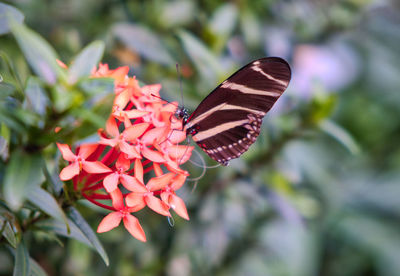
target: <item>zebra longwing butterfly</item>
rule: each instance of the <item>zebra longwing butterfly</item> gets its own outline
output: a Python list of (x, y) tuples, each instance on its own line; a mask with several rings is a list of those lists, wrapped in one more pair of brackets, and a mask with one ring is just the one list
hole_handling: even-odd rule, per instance
[(187, 109), (179, 109), (176, 115), (183, 119), (183, 129), (187, 135), (192, 135), (192, 139), (213, 159), (226, 167), (231, 159), (237, 158), (246, 151), (256, 140), (259, 134), (263, 118), (286, 89), (291, 78), (291, 72), (290, 67), (286, 61), (277, 57), (260, 58), (252, 62), (243, 67), (223, 82), (216, 88), (204, 99), (189, 117)]

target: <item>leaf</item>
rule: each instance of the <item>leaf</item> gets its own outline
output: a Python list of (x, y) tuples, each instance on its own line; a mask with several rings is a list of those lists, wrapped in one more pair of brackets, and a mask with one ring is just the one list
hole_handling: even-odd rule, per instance
[(37, 223), (36, 226), (44, 231), (49, 232), (54, 232), (59, 235), (77, 240), (85, 244), (90, 247), (92, 247), (92, 244), (90, 242), (76, 225), (72, 220), (68, 219), (68, 223), (70, 231), (68, 232), (66, 228), (64, 223), (58, 220), (53, 219), (49, 219)]
[(334, 122), (330, 120), (323, 120), (319, 125), (320, 129), (332, 137), (345, 147), (349, 152), (353, 154), (357, 154), (360, 153), (360, 148), (359, 146), (350, 134), (344, 129), (340, 126)]
[(96, 96), (109, 94), (113, 93), (114, 87), (114, 79), (110, 78), (87, 78), (89, 79), (84, 79), (79, 83), (79, 87), (83, 89), (87, 94), (92, 95), (96, 95)]
[(118, 23), (113, 26), (112, 31), (116, 37), (124, 43), (127, 47), (133, 51), (138, 53), (144, 57), (150, 60), (166, 65), (170, 65), (174, 64), (173, 58), (172, 58), (167, 50), (163, 45), (159, 37), (150, 30), (143, 26), (126, 23)]
[(47, 181), (52, 184), (51, 186), (54, 192), (58, 195), (59, 195), (62, 190), (63, 186), (63, 182), (61, 181), (59, 177), (59, 173), (57, 169), (55, 169), (59, 167), (59, 162), (61, 154), (58, 151), (56, 160), (55, 158), (55, 163), (53, 163), (53, 167), (51, 170), (52, 171), (51, 173), (49, 168), (48, 169), (48, 164), (45, 160), (44, 169), (43, 171)]
[(174, 1), (170, 1), (166, 2), (162, 10), (159, 15), (159, 21), (162, 22), (163, 26), (168, 28), (169, 27), (177, 27), (180, 25), (184, 25), (194, 21), (196, 17), (196, 6), (195, 2), (188, 1), (182, 0), (176, 0)]
[(0, 101), (4, 101), (7, 97), (11, 96), (15, 90), (15, 88), (12, 84), (8, 83), (0, 82)]
[(9, 205), (11, 209), (16, 210), (20, 208), (23, 202), (33, 189), (41, 184), (43, 180), (42, 165), (42, 157), (38, 154), (27, 154), (21, 150), (17, 150), (11, 153), (10, 160), (5, 172), (3, 191), (5, 200)]
[(10, 130), (5, 124), (1, 123), (0, 124), (0, 158), (4, 161), (8, 159), (9, 155), (9, 148), (11, 131)]
[(10, 32), (10, 26), (9, 22), (11, 18), (16, 22), (21, 23), (24, 21), (24, 16), (19, 10), (12, 6), (2, 3), (0, 3), (0, 35), (3, 34)]
[(45, 271), (34, 259), (30, 258), (30, 276), (44, 276), (48, 275)]
[(213, 15), (210, 23), (209, 28), (216, 36), (220, 36), (224, 37), (224, 40), (229, 37), (234, 28), (237, 21), (238, 12), (236, 6), (230, 3), (227, 3), (222, 5), (217, 9)]
[(240, 13), (240, 26), (242, 30), (241, 33), (243, 34), (243, 38), (246, 44), (247, 45), (251, 47), (256, 47), (261, 44), (262, 37), (261, 22), (258, 21), (256, 16), (253, 12), (245, 11)]
[(98, 239), (96, 234), (94, 233), (92, 229), (86, 221), (74, 207), (70, 207), (69, 210), (68, 214), (69, 218), (73, 221), (82, 232), (85, 236), (90, 242), (91, 244), (98, 253), (100, 255), (107, 266), (109, 265), (109, 259), (102, 245)]
[(57, 55), (53, 48), (38, 34), (28, 28), (22, 24), (18, 24), (14, 22), (11, 25), (11, 29), (16, 39), (28, 62), (32, 68), (34, 72), (46, 82), (50, 84), (54, 84), (56, 82), (57, 78), (63, 75), (63, 73), (56, 61)]
[(218, 63), (218, 59), (213, 55), (203, 43), (189, 33), (181, 30), (178, 34), (183, 44), (184, 49), (189, 56), (199, 72), (208, 82), (212, 84), (216, 82), (218, 76), (223, 74), (222, 69)]
[(23, 108), (32, 111), (37, 114), (42, 116), (45, 115), (47, 107), (48, 107), (50, 101), (42, 86), (39, 80), (33, 77), (32, 77), (28, 79), (27, 85), (25, 91), (25, 99), (23, 104)]
[(38, 207), (44, 212), (52, 217), (56, 219), (64, 222), (68, 232), (70, 231), (67, 218), (65, 214), (53, 196), (45, 190), (39, 187), (34, 187), (30, 193), (29, 196), (28, 200), (32, 203)]
[(83, 49), (75, 58), (69, 69), (68, 74), (68, 83), (73, 84), (77, 82), (81, 78), (90, 75), (90, 74), (94, 67), (96, 67), (103, 55), (104, 51), (104, 43), (101, 41), (94, 41)]
[(30, 259), (28, 251), (23, 242), (20, 242), (16, 250), (14, 266), (13, 276), (29, 276), (30, 274)]
[(9, 221), (4, 218), (0, 217), (0, 229), (2, 229), (2, 235), (8, 242), (13, 248), (16, 248), (18, 244), (18, 240), (15, 234)]

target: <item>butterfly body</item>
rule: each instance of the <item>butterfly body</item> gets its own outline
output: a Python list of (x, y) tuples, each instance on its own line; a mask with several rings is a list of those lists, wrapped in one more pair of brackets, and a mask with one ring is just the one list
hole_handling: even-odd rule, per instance
[(223, 165), (228, 165), (229, 160), (237, 158), (246, 151), (256, 140), (259, 134), (263, 118), (288, 86), (291, 76), (290, 68), (286, 61), (280, 58), (272, 57), (255, 60), (239, 70), (213, 90), (199, 105), (189, 117), (187, 110), (183, 109), (178, 110), (177, 116), (183, 119), (183, 128), (187, 135), (191, 135), (194, 141), (213, 159)]

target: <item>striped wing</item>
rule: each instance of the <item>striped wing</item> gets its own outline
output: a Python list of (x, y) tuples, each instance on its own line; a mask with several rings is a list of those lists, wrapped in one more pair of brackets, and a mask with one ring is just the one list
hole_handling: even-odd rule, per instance
[(224, 165), (228, 164), (229, 160), (237, 158), (246, 151), (255, 141), (260, 132), (263, 117), (271, 108), (287, 87), (291, 77), (291, 73), (290, 68), (286, 61), (280, 58), (272, 57), (256, 60), (243, 67), (222, 83), (207, 96), (199, 105), (184, 125), (184, 130), (189, 134), (191, 134), (193, 139), (211, 158)]

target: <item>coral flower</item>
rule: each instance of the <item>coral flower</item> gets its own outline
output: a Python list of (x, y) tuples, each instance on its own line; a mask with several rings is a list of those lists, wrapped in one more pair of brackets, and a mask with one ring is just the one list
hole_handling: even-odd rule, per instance
[(115, 171), (104, 178), (103, 183), (105, 190), (110, 193), (114, 191), (117, 187), (118, 183), (121, 182), (124, 187), (128, 190), (133, 191), (146, 192), (147, 190), (145, 186), (134, 177), (128, 174), (127, 171), (130, 167), (130, 160), (126, 159), (122, 153), (117, 160), (115, 166), (117, 171)]
[(123, 220), (124, 225), (128, 232), (137, 239), (144, 242), (146, 241), (146, 237), (144, 232), (137, 218), (130, 214), (138, 210), (134, 207), (128, 207), (124, 206), (122, 192), (117, 189), (110, 193), (112, 200), (112, 204), (116, 211), (109, 214), (105, 217), (103, 219), (99, 225), (97, 231), (99, 233), (107, 232), (116, 227), (120, 224), (121, 220)]
[(82, 145), (77, 155), (73, 154), (68, 145), (62, 144), (57, 143), (57, 145), (62, 154), (63, 158), (72, 163), (64, 168), (60, 173), (60, 179), (64, 181), (71, 179), (78, 174), (83, 170), (89, 173), (95, 174), (98, 173), (106, 173), (112, 170), (106, 166), (102, 163), (98, 161), (86, 161), (85, 159), (91, 155), (96, 149), (99, 146), (95, 144)]
[(111, 71), (106, 64), (100, 64), (98, 69), (92, 71), (92, 77), (109, 77), (114, 79), (114, 88), (115, 96), (111, 113), (106, 123), (105, 129), (98, 129), (99, 141), (94, 144), (80, 145), (75, 155), (67, 144), (57, 144), (65, 160), (69, 163), (60, 173), (60, 179), (64, 181), (72, 180), (75, 192), (95, 205), (111, 211), (100, 223), (97, 230), (99, 233), (106, 232), (116, 227), (122, 222), (132, 236), (141, 241), (146, 241), (145, 234), (137, 218), (131, 214), (147, 207), (161, 215), (171, 217), (170, 209), (174, 210), (181, 218), (189, 219), (184, 201), (174, 193), (184, 184), (189, 173), (180, 167), (190, 158), (193, 147), (178, 144), (185, 141), (186, 135), (182, 128), (182, 121), (175, 117), (177, 105), (173, 103), (165, 103), (159, 96), (161, 85), (157, 84), (140, 87), (136, 79), (128, 76), (128, 67), (122, 67)]
[[(149, 208), (158, 213), (165, 216), (171, 216), (169, 212), (169, 206), (154, 195), (154, 192), (162, 189), (168, 185), (174, 176), (174, 173), (167, 173), (150, 179), (146, 186), (146, 192), (133, 192), (127, 195), (126, 200), (127, 205), (132, 207), (136, 206), (138, 209), (142, 209), (147, 205)], [(136, 158), (135, 163), (135, 178), (141, 183), (143, 183), (143, 168), (140, 160)]]

